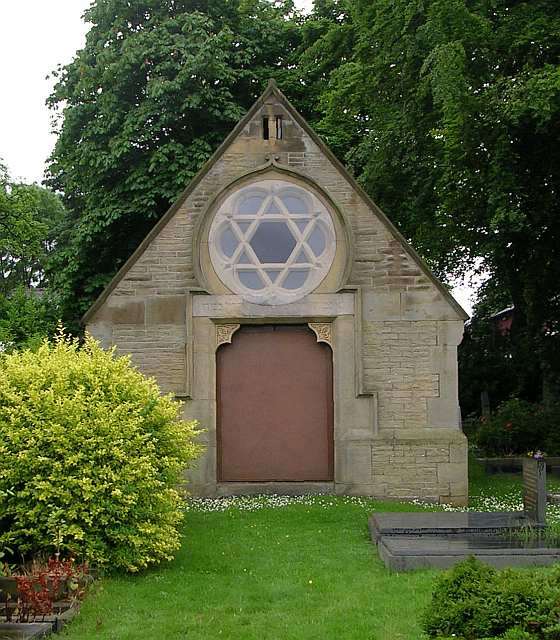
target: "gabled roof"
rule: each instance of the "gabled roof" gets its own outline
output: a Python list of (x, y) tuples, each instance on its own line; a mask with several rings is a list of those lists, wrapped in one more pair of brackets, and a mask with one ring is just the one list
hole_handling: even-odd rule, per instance
[(368, 195), (294, 107), (278, 87), (274, 79), (270, 79), (266, 89), (213, 154), (192, 179), (174, 203), (155, 225), (138, 247), (108, 284), (81, 319), (84, 324), (88, 322), (109, 296), (128, 271), (136, 262), (151, 242), (155, 238), (201, 181), (269, 98), (273, 95), (280, 101), (286, 110), (340, 173), (373, 211), (394, 237), (399, 240), (406, 252), (462, 319), (467, 320), (469, 316), (447, 289), (434, 275), (421, 258), (383, 212)]

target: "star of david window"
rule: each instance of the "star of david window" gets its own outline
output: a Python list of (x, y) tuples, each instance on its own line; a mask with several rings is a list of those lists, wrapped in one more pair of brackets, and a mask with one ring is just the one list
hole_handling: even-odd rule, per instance
[(278, 180), (263, 180), (242, 188), (227, 198), (218, 211), (210, 228), (209, 241), (210, 256), (216, 273), (229, 288), (249, 302), (274, 305), (288, 303), (303, 297), (317, 287), (327, 274), (333, 262), (336, 246), (334, 226), (330, 215), (323, 203), (309, 191), (286, 181)]

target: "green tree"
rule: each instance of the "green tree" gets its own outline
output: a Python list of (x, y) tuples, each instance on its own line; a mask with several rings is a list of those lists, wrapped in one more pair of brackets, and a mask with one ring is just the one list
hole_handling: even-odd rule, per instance
[(60, 237), (60, 248), (52, 265), (52, 275), (69, 316), (76, 319), (117, 270), (260, 93), (269, 76), (290, 77), (289, 62), (299, 42), (299, 21), (291, 0), (272, 3), (265, 0), (96, 0), (84, 16), (92, 24), (83, 50), (79, 50), (73, 62), (57, 71), (58, 81), (48, 104), (59, 114), (58, 139), (49, 163), (49, 185), (63, 192), (68, 211), (65, 230)]
[(29, 348), (34, 350), (41, 344), (45, 337), (54, 334), (59, 320), (59, 307), (56, 295), (49, 290), (40, 290), (19, 286), (12, 290), (9, 295), (0, 295), (0, 352), (11, 352), (23, 348)]
[(55, 247), (59, 227), (64, 215), (64, 208), (60, 198), (55, 194), (34, 184), (29, 185), (13, 182), (4, 166), (0, 164), (0, 351), (11, 350), (24, 346), (33, 347), (54, 330), (59, 316), (57, 299), (53, 293), (42, 291), (46, 284), (46, 266)]
[[(283, 78), (287, 85), (282, 87), (289, 95), (290, 100), (295, 104), (300, 112), (314, 128), (321, 130), (321, 99), (328, 90), (331, 76), (336, 69), (347, 61), (355, 43), (355, 33), (351, 14), (348, 10), (347, 0), (315, 0), (313, 10), (301, 24), (301, 42), (295, 54), (298, 63), (294, 71), (297, 82), (293, 77)], [(337, 125), (334, 129), (320, 131), (327, 135), (332, 148), (336, 151), (341, 150), (342, 154), (348, 149), (336, 138), (340, 129)]]
[[(484, 268), (516, 309), (511, 341), (526, 345), (518, 353), (532, 353), (546, 379), (557, 379), (560, 372), (557, 329), (560, 294), (560, 227), (559, 204), (560, 176), (560, 4), (551, 0), (516, 2), (509, 0), (346, 0), (354, 34), (343, 64), (332, 72), (320, 102), (325, 113), (320, 127), (323, 133), (358, 176), (365, 188), (391, 215), (440, 276), (462, 273), (482, 258)], [(534, 367), (517, 366), (519, 391), (526, 394), (534, 384)], [(332, 31), (338, 32), (340, 25), (333, 20)]]
[(0, 163), (0, 294), (7, 295), (10, 291), (19, 286), (27, 287), (44, 285), (47, 256), (54, 246), (56, 230), (62, 219), (64, 211), (60, 198), (55, 194), (34, 184), (30, 185), (12, 182), (6, 168)]

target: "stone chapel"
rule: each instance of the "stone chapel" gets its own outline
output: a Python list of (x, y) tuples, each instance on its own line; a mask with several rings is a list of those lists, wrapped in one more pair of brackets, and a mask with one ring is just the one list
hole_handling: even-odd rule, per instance
[(467, 314), (429, 270), (381, 210), (371, 200), (272, 82), (108, 285), (83, 318), (88, 331), (104, 345), (130, 355), (140, 371), (156, 378), (162, 390), (184, 401), (184, 417), (200, 421), (205, 451), (196, 468), (188, 471), (189, 489), (195, 495), (221, 495), (248, 492), (330, 492), (401, 499), (414, 498), (465, 505), (467, 498), (467, 441), (461, 430), (457, 383), (457, 351)]

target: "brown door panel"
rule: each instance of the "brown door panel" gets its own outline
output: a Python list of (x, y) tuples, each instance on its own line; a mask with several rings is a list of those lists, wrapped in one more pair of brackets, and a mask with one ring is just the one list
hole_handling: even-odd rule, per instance
[(317, 342), (315, 336), (307, 326), (243, 326), (234, 336), (232, 344), (222, 346), (217, 354), (218, 418), (218, 477), (220, 481), (262, 482), (267, 481), (331, 481), (333, 477), (333, 431), (332, 354), (328, 346)]

